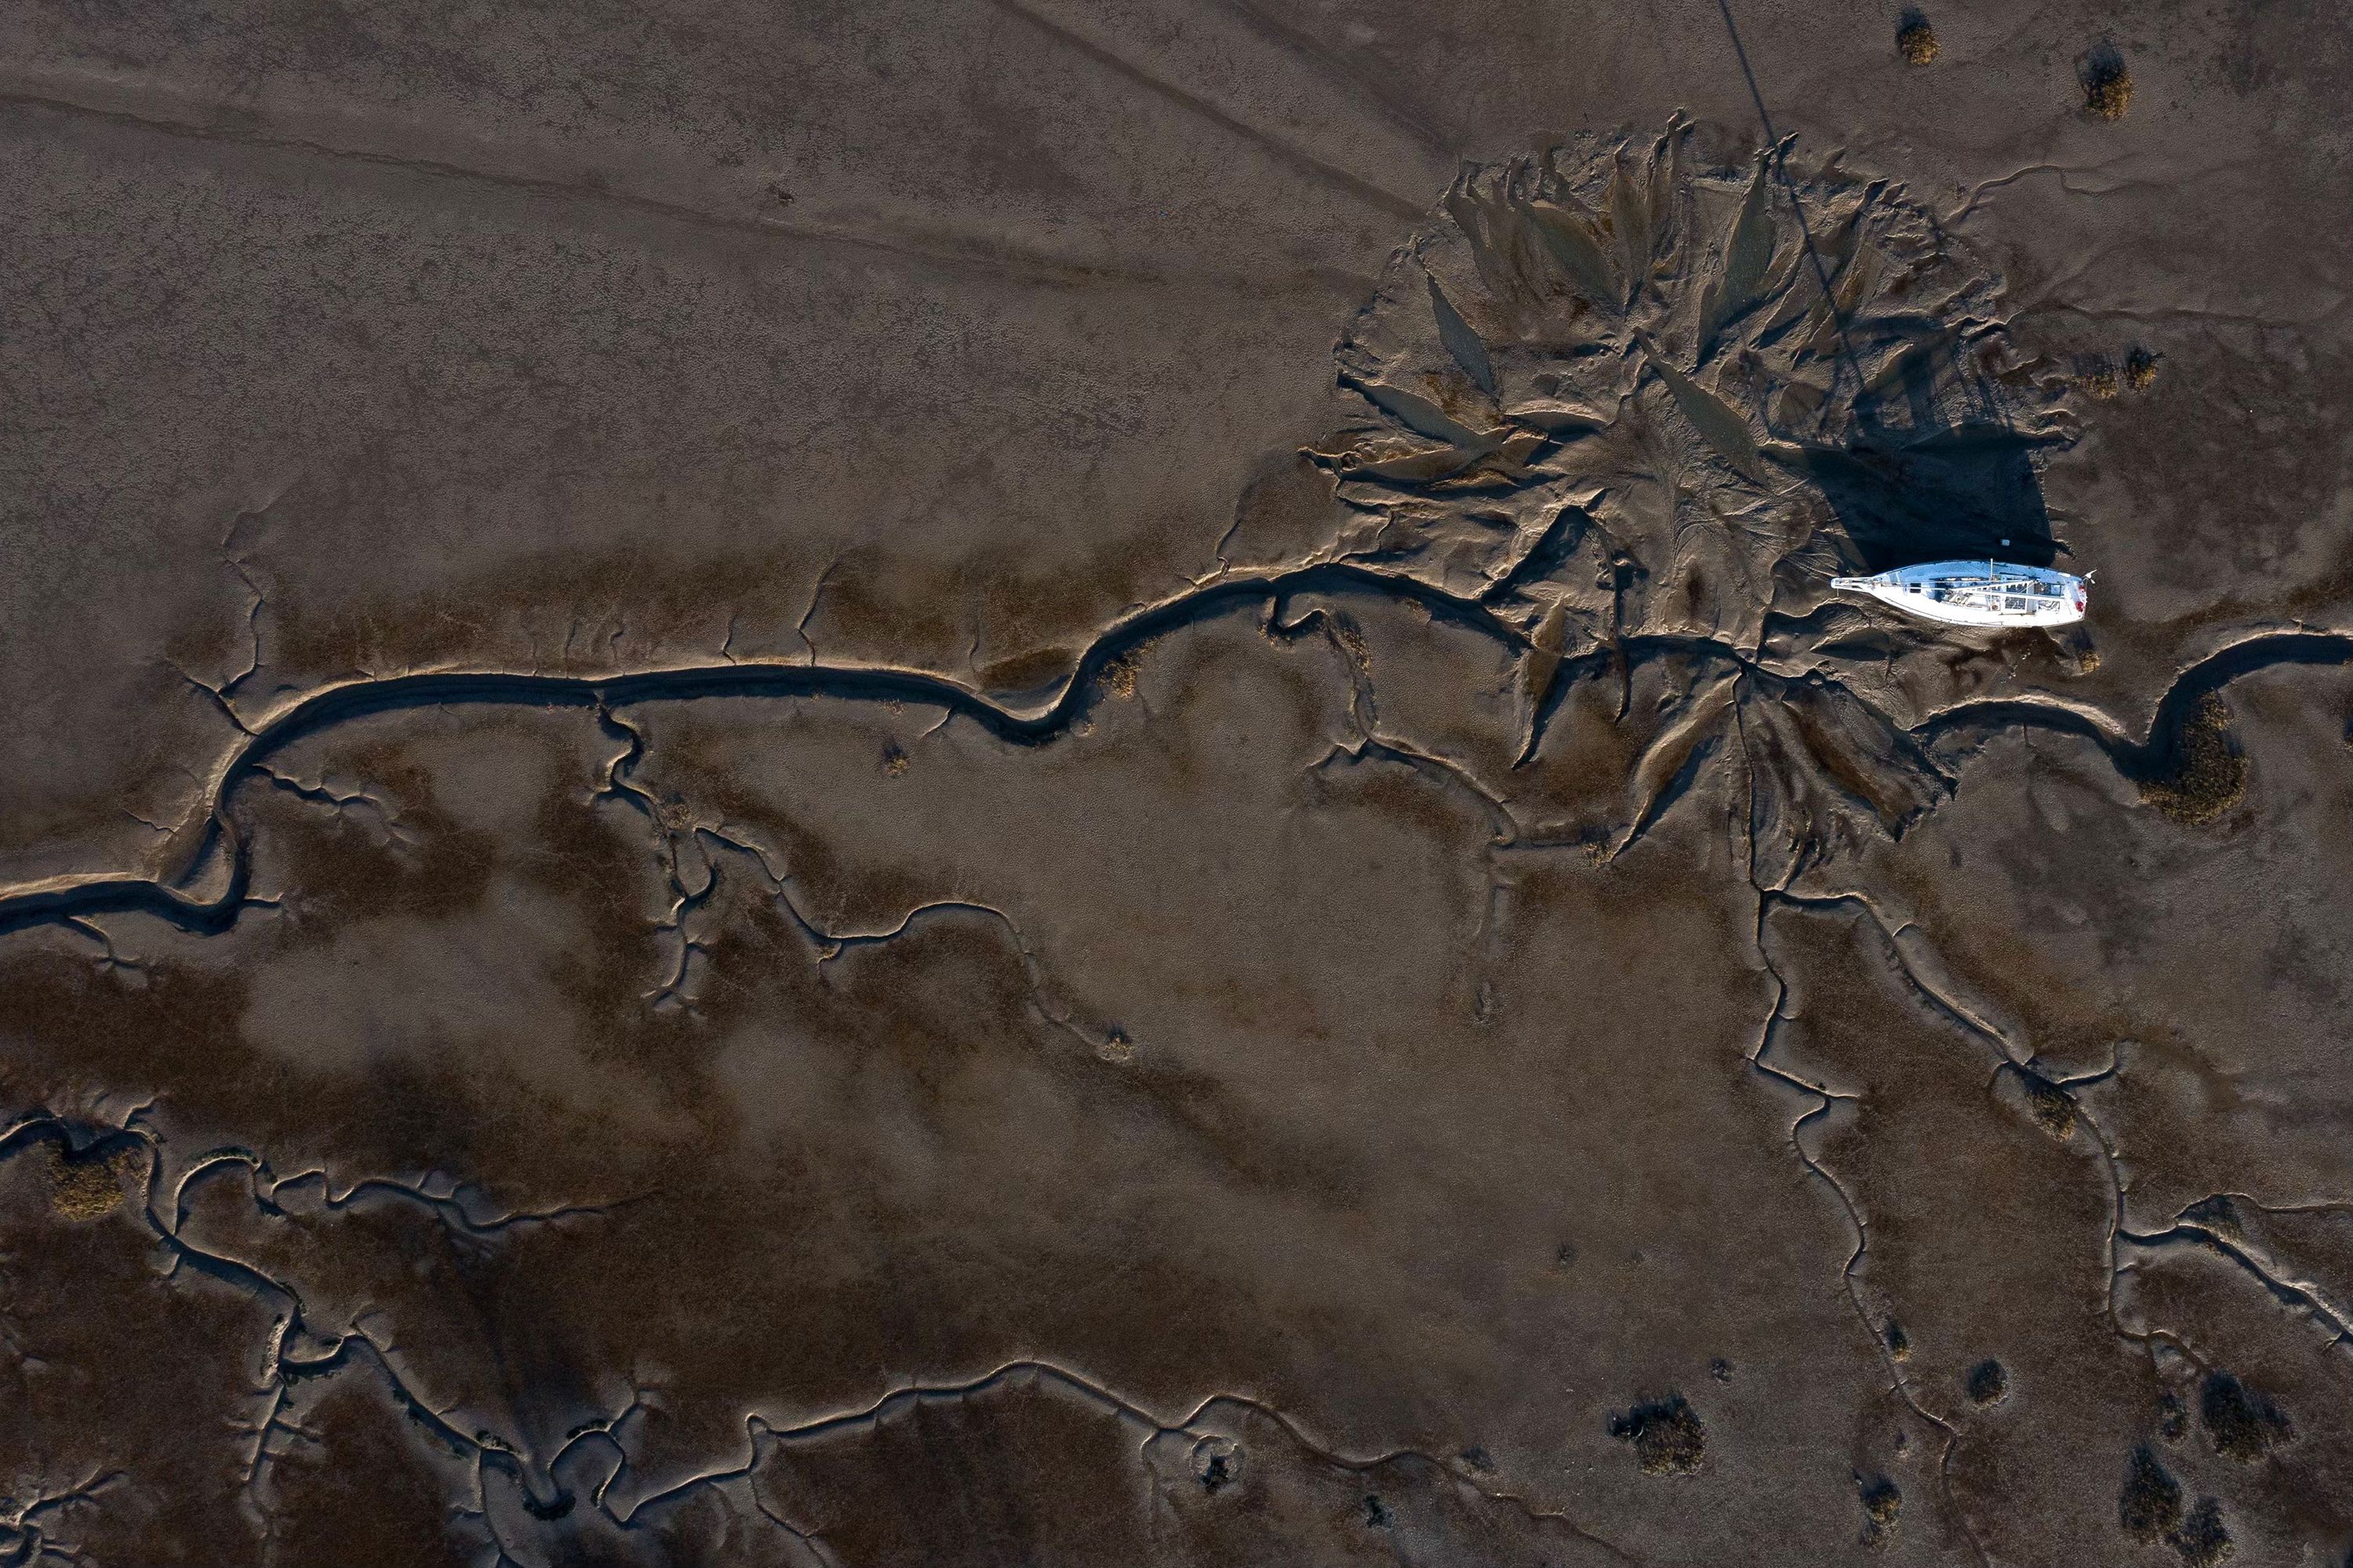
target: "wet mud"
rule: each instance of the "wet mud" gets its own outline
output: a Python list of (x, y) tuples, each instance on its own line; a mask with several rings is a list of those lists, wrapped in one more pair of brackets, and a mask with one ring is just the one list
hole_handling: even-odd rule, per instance
[[(2353, 1072), (2346, 1063), (2353, 805), (2342, 161), (2320, 131), (2353, 60), (2284, 13), (1907, 12), (1862, 25), (1714, 5), (1639, 29), (1605, 11), (1162, 4), (1135, 14), (1000, 0), (965, 7), (544, 23), (511, 10), (433, 49), (385, 18), (211, 9), (174, 28), (63, 7), (0, 23), (11, 315), (29, 323), (5, 396), (8, 726), (0, 776), (0, 1557), (31, 1563), (2068, 1563), (2339, 1564), (2353, 1549)], [(1956, 631), (1830, 592), (1831, 575), (1978, 554), (2096, 572), (2091, 620), (2063, 633)]]

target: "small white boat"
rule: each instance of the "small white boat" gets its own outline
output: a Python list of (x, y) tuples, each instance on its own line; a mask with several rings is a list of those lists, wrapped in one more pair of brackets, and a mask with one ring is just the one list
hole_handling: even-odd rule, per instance
[(1835, 577), (1830, 585), (1835, 589), (1869, 595), (1906, 612), (1932, 620), (1975, 627), (2054, 627), (2081, 621), (2086, 613), (2088, 579), (2049, 568), (1988, 560), (1947, 560), (1906, 567), (1863, 577)]

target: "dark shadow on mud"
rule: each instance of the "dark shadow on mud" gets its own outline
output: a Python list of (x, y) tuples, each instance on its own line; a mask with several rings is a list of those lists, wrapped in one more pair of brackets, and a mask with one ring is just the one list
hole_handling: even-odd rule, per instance
[(1984, 556), (2035, 566), (2052, 566), (2064, 548), (2053, 535), (2032, 458), (2042, 442), (1999, 424), (1975, 424), (1908, 438), (1898, 432), (1864, 436), (1843, 447), (1810, 449), (1799, 461), (1803, 471), (1821, 488), (1843, 535), (1841, 551), (1852, 569), (1866, 574), (1921, 562)]

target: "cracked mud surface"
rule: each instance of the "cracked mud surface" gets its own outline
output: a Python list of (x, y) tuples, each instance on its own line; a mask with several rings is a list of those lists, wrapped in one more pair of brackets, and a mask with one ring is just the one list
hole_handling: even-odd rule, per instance
[[(962, 5), (534, 11), (19, 8), (0, 24), (7, 318), (0, 906), (0, 1562), (110, 1563), (2253, 1563), (2340, 1568), (2353, 1551), (2353, 603), (2343, 33), (2317, 8), (2002, 6), (1923, 17), (1694, 6), (1636, 23), (1599, 6)], [(1824, 592), (1831, 573), (1982, 549), (2098, 572), (2091, 622), (2064, 635), (1947, 636)], [(2117, 114), (2087, 105), (2094, 67), (2132, 85)]]

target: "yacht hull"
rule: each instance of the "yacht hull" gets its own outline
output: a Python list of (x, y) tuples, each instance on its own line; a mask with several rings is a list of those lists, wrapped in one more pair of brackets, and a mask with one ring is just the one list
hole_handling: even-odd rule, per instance
[(2088, 603), (2088, 579), (2050, 568), (1979, 559), (1924, 563), (1862, 577), (1837, 577), (1831, 584), (1835, 590), (1868, 595), (1917, 618), (1947, 624), (1997, 629), (2064, 626), (2084, 620)]

